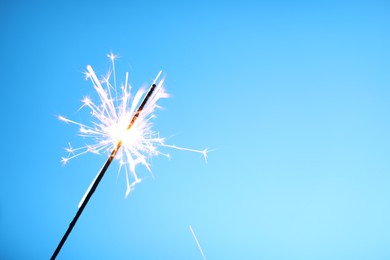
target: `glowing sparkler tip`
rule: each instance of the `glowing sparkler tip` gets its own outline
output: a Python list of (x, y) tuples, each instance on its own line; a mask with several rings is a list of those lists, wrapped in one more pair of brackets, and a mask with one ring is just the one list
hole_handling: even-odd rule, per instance
[[(159, 71), (153, 82), (152, 87), (153, 91), (146, 94), (146, 89), (139, 89), (134, 96), (130, 93), (131, 87), (128, 83), (128, 75), (126, 72), (126, 79), (124, 85), (118, 89), (117, 84), (114, 60), (119, 57), (111, 52), (107, 56), (111, 61), (111, 68), (107, 74), (101, 78), (98, 78), (91, 65), (87, 65), (85, 74), (86, 78), (91, 80), (94, 89), (98, 97), (99, 103), (94, 103), (92, 99), (88, 97), (83, 97), (80, 109), (85, 108), (89, 109), (93, 120), (90, 124), (84, 124), (59, 116), (58, 119), (67, 123), (73, 124), (79, 127), (79, 135), (85, 138), (90, 138), (94, 142), (74, 149), (70, 146), (65, 150), (69, 155), (61, 160), (64, 165), (70, 160), (83, 154), (90, 153), (100, 154), (110, 152), (118, 146), (122, 148), (116, 154), (116, 158), (119, 162), (119, 172), (121, 172), (122, 166), (125, 170), (126, 182), (127, 185), (126, 196), (133, 190), (135, 185), (141, 182), (141, 178), (137, 175), (136, 166), (143, 165), (150, 173), (151, 171), (148, 159), (154, 156), (160, 155), (166, 155), (157, 148), (160, 147), (167, 147), (175, 149), (201, 153), (207, 161), (207, 150), (198, 150), (174, 146), (175, 145), (166, 145), (163, 138), (160, 138), (158, 133), (152, 129), (155, 109), (160, 108), (157, 103), (159, 99), (169, 97), (164, 88), (164, 78), (161, 79), (162, 71)], [(137, 109), (142, 101), (142, 110)], [(137, 118), (134, 124), (132, 118)], [(131, 121), (131, 127), (128, 127)]]

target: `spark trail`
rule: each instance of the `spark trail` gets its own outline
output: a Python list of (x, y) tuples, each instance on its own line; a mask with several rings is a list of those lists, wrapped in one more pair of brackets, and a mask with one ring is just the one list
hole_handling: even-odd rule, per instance
[(206, 260), (206, 258), (201, 247), (199, 242), (195, 234), (191, 225), (189, 225), (190, 230), (197, 244), (198, 248), (199, 249), (201, 254), (202, 254), (203, 259)]

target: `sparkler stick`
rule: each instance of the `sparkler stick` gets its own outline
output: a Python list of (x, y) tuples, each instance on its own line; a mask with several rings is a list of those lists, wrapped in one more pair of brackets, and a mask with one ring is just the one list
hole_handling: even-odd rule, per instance
[[(95, 191), (100, 182), (111, 163), (115, 157), (115, 156), (122, 145), (122, 140), (119, 140), (115, 147), (97, 176), (97, 177), (93, 183), (81, 205), (78, 210), (74, 218), (70, 224), (66, 232), (62, 238), (51, 258), (51, 260), (55, 259), (60, 251), (65, 242), (83, 211), (87, 204), (89, 200)], [(156, 87), (156, 83), (154, 81), (143, 101), (136, 112), (133, 116), (131, 121), (127, 128), (129, 131), (141, 113)]]

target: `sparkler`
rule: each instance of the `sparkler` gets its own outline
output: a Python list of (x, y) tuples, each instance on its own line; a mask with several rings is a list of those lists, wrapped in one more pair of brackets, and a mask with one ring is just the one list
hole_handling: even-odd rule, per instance
[[(159, 80), (162, 72), (160, 71), (142, 101), (137, 110), (135, 110), (146, 90), (140, 89), (132, 99), (131, 106), (130, 103), (131, 98), (130, 91), (131, 86), (128, 83), (128, 73), (126, 73), (125, 83), (121, 88), (121, 92), (117, 92), (115, 65), (116, 56), (111, 53), (108, 56), (112, 64), (112, 72), (114, 76), (114, 86), (110, 82), (111, 72), (100, 82), (90, 64), (87, 67), (86, 78), (90, 78), (102, 104), (97, 105), (88, 98), (84, 98), (82, 107), (88, 107), (94, 120), (91, 127), (59, 115), (59, 119), (67, 123), (71, 123), (80, 126), (79, 132), (81, 136), (94, 139), (95, 143), (74, 149), (70, 146), (66, 149), (68, 153), (68, 157), (61, 158), (65, 165), (69, 160), (78, 156), (89, 152), (94, 153), (106, 152), (111, 151), (107, 160), (90, 185), (79, 204), (79, 208), (75, 216), (52, 256), (51, 259), (55, 259), (84, 209), (113, 160), (117, 157), (119, 160), (119, 166), (118, 175), (123, 167), (125, 171), (127, 188), (126, 193), (126, 197), (135, 185), (141, 181), (136, 172), (136, 168), (137, 164), (144, 165), (150, 173), (151, 169), (146, 159), (161, 154), (169, 157), (169, 155), (161, 152), (156, 148), (159, 146), (202, 153), (206, 161), (207, 155), (207, 150), (197, 150), (165, 144), (163, 138), (159, 137), (158, 133), (152, 130), (152, 119), (155, 117), (153, 113), (156, 108), (159, 108), (157, 101), (161, 98), (165, 98), (169, 97), (163, 86), (164, 79)], [(129, 171), (134, 180), (130, 183)], [(105, 89), (102, 83), (106, 85)]]

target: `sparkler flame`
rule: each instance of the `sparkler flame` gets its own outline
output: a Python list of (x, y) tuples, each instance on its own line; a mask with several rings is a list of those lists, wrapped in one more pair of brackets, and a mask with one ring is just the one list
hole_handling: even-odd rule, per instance
[[(170, 156), (161, 152), (157, 147), (165, 147), (194, 152), (202, 153), (206, 161), (207, 155), (207, 149), (203, 150), (199, 150), (180, 147), (173, 145), (167, 145), (157, 132), (152, 129), (155, 109), (160, 108), (157, 104), (158, 99), (170, 97), (164, 89), (164, 78), (161, 78), (162, 71), (160, 71), (153, 82), (156, 86), (154, 91), (146, 104), (130, 129), (128, 124), (136, 114), (136, 110), (146, 91), (144, 88), (139, 89), (133, 97), (130, 92), (131, 87), (128, 81), (128, 73), (126, 73), (125, 82), (118, 92), (115, 68), (115, 59), (118, 57), (112, 53), (107, 55), (111, 61), (111, 70), (106, 76), (99, 80), (91, 66), (87, 66), (86, 78), (90, 79), (99, 98), (100, 103), (96, 104), (89, 97), (85, 97), (82, 101), (83, 104), (80, 109), (87, 108), (91, 111), (92, 119), (90, 126), (59, 115), (58, 119), (65, 122), (79, 126), (79, 135), (94, 141), (90, 144), (77, 148), (73, 148), (69, 142), (69, 147), (65, 149), (69, 155), (60, 159), (64, 165), (70, 160), (83, 154), (90, 153), (110, 153), (120, 143), (122, 147), (118, 151), (116, 158), (119, 162), (118, 176), (123, 168), (126, 176), (127, 191), (126, 189), (126, 197), (137, 183), (141, 182), (141, 178), (137, 175), (136, 166), (139, 164), (143, 165), (150, 173), (151, 171), (148, 159), (154, 156), (161, 155)], [(112, 74), (114, 84), (110, 83)]]

